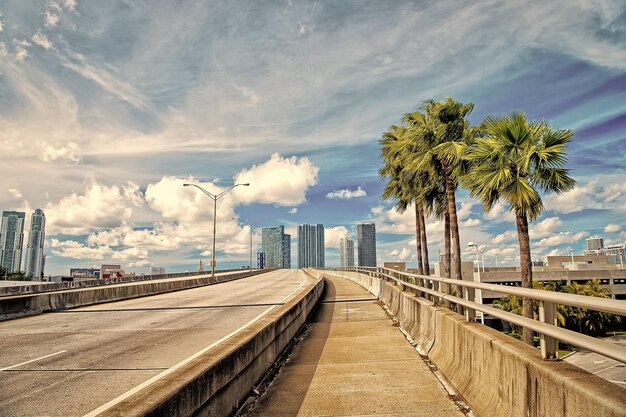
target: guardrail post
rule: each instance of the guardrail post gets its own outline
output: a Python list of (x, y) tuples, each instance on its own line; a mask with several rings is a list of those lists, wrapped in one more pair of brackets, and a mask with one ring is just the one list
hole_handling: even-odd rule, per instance
[[(551, 325), (558, 326), (557, 313), (557, 303), (546, 301), (539, 301), (539, 317), (540, 321)], [(558, 339), (542, 334), (540, 334), (540, 345), (542, 357), (545, 360), (558, 358)]]
[[(464, 299), (473, 302), (475, 301), (475, 292), (474, 288), (463, 287), (463, 291), (464, 295)], [(476, 310), (471, 308), (465, 307), (464, 309), (465, 317), (466, 321), (471, 322), (473, 322), (476, 316)]]

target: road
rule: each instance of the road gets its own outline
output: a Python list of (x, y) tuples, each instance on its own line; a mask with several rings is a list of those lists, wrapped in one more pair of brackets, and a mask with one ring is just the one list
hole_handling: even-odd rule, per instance
[(0, 323), (0, 416), (82, 416), (114, 400), (125, 393), (248, 324), (256, 318), (288, 300), (303, 286), (308, 277), (300, 270), (279, 270), (236, 281), (160, 295), (45, 314)]

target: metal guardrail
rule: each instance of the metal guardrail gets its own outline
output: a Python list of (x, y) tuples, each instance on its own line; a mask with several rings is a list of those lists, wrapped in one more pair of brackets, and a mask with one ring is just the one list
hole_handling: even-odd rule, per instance
[[(332, 269), (333, 273), (346, 277), (348, 272), (359, 273), (394, 282), (398, 285), (416, 290), (418, 295), (428, 294), (442, 302), (447, 301), (464, 307), (464, 315), (467, 321), (474, 321), (477, 311), (535, 331), (540, 334), (540, 347), (542, 357), (547, 360), (557, 358), (558, 340), (598, 353), (626, 364), (626, 348), (576, 332), (558, 327), (557, 314), (557, 304), (566, 305), (626, 316), (626, 301), (615, 300), (581, 295), (561, 293), (543, 290), (482, 283), (408, 273), (387, 268), (361, 267)], [(536, 300), (539, 304), (539, 321), (475, 302), (474, 293), (476, 289), (484, 290)], [(463, 297), (455, 296), (442, 291), (443, 284), (463, 287)]]

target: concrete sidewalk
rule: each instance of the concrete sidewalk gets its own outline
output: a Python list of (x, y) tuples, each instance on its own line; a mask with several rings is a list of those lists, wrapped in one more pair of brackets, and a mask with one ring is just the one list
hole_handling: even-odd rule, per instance
[(325, 296), (306, 337), (296, 346), (292, 354), (266, 392), (246, 416), (384, 416), (451, 416), (460, 417), (464, 415), (450, 398), (439, 381), (370, 293), (354, 282), (327, 276)]

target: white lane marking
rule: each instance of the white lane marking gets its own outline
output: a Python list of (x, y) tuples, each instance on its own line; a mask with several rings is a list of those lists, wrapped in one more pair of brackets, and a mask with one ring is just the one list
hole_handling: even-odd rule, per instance
[(67, 352), (67, 350), (64, 350), (44, 356), (38, 358), (23, 362), (18, 364), (3, 368), (0, 368), (0, 372), (3, 371), (9, 370), (15, 368), (34, 362), (54, 356)]
[[(246, 328), (260, 319), (272, 310), (278, 306), (273, 305), (244, 325), (225, 336), (208, 346), (185, 359), (128, 391), (99, 407), (89, 413), (84, 415), (83, 417), (94, 417), (107, 410), (134, 394), (144, 388), (175, 371), (196, 358), (217, 346)], [(298, 288), (282, 299), (277, 303), (282, 303), (293, 295), (303, 287), (307, 280), (306, 274), (304, 274), (304, 279)]]

